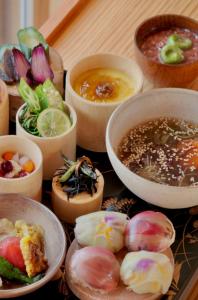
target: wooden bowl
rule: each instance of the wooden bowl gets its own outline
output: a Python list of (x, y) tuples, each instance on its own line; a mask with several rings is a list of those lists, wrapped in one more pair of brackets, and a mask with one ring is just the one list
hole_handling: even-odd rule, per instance
[(28, 198), (18, 194), (0, 194), (0, 218), (6, 218), (14, 222), (17, 220), (22, 219), (29, 223), (41, 225), (44, 230), (45, 248), (45, 252), (48, 262), (49, 266), (46, 272), (44, 277), (38, 281), (32, 284), (16, 288), (10, 289), (0, 289), (0, 298), (7, 298), (18, 297), (25, 294), (32, 292), (45, 284), (52, 279), (59, 269), (63, 262), (65, 256), (66, 244), (66, 239), (64, 231), (62, 225), (58, 219), (48, 208), (41, 204)]
[[(120, 281), (118, 286), (115, 290), (110, 293), (102, 294), (94, 291), (88, 288), (86, 288), (76, 283), (74, 283), (71, 277), (71, 270), (70, 272), (71, 264), (71, 258), (75, 251), (81, 248), (77, 242), (76, 238), (70, 246), (66, 257), (66, 276), (68, 285), (72, 291), (79, 299), (84, 300), (139, 300), (156, 300), (161, 298), (161, 294), (153, 294), (149, 293), (145, 294), (137, 294), (134, 292), (127, 290), (127, 289), (122, 282), (121, 283)], [(168, 256), (172, 264), (174, 265), (174, 261), (173, 254), (170, 248), (163, 252), (163, 253)], [(126, 251), (122, 249), (122, 250), (117, 253), (116, 255), (117, 259), (121, 262), (127, 251), (126, 249)]]
[(167, 14), (155, 16), (146, 20), (138, 26), (135, 32), (134, 42), (135, 46), (135, 53), (137, 61), (142, 69), (149, 80), (153, 82), (154, 86), (159, 87), (189, 87), (189, 84), (195, 80), (198, 75), (198, 60), (191, 63), (186, 64), (170, 65), (154, 61), (144, 55), (141, 49), (141, 46), (144, 41), (146, 37), (157, 31), (168, 29), (172, 27), (186, 28), (192, 30), (198, 34), (198, 23), (197, 21), (187, 17), (179, 15), (172, 15)]
[(6, 85), (1, 79), (0, 81), (0, 135), (4, 135), (8, 134), (9, 116), (9, 109), (8, 92), (6, 86)]

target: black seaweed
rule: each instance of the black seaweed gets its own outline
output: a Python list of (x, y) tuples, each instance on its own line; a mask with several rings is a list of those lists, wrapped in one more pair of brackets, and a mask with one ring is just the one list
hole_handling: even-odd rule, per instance
[(97, 190), (96, 183), (97, 185), (97, 175), (94, 167), (92, 163), (88, 157), (84, 156), (80, 157), (76, 162), (69, 160), (63, 155), (64, 163), (64, 168), (58, 169), (55, 175), (59, 177), (57, 179), (60, 183), (63, 191), (68, 195), (68, 198), (71, 198), (78, 194), (82, 192), (86, 192), (91, 195), (93, 195)]

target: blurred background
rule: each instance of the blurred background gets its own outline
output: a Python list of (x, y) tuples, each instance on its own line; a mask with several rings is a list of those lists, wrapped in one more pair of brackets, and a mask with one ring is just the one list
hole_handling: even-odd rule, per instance
[(16, 34), (19, 29), (28, 26), (34, 26), (38, 28), (47, 20), (60, 4), (62, 0), (0, 0), (0, 44), (5, 43), (15, 43), (17, 39)]

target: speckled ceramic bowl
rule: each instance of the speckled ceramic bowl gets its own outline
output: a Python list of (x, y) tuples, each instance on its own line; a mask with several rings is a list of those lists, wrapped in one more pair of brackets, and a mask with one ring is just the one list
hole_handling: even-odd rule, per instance
[(198, 205), (198, 187), (187, 186), (183, 187), (172, 186), (156, 183), (139, 176), (127, 168), (119, 159), (117, 155), (117, 150), (122, 138), (134, 127), (137, 125), (150, 120), (161, 117), (173, 117), (193, 122), (197, 124), (198, 106), (198, 92), (189, 90), (173, 88), (164, 88), (149, 91), (134, 97), (133, 101), (129, 100), (118, 107), (111, 117), (108, 124), (106, 135), (106, 143), (108, 155), (114, 169), (121, 180), (127, 187), (131, 191), (144, 200), (161, 207), (170, 208), (183, 208)]
[(17, 288), (11, 289), (0, 289), (0, 298), (7, 298), (18, 297), (29, 293), (34, 291), (42, 286), (52, 279), (59, 269), (65, 257), (66, 243), (65, 233), (61, 224), (55, 215), (48, 208), (41, 204), (26, 197), (24, 197), (18, 194), (0, 194), (0, 218), (7, 218), (12, 221), (17, 221), (15, 220), (21, 219), (25, 220), (27, 223), (38, 224), (42, 226), (44, 230), (45, 246), (45, 253), (48, 260), (49, 266), (44, 277), (35, 283), (25, 286)]

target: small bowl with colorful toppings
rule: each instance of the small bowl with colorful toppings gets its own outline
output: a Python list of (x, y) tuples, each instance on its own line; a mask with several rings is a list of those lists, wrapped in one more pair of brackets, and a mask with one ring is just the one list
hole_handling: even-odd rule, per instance
[(19, 193), (32, 198), (36, 200), (41, 201), (42, 184), (43, 164), (43, 160), (41, 151), (37, 145), (33, 142), (23, 137), (8, 135), (10, 136), (0, 136), (0, 143), (1, 146), (0, 151), (0, 189), (1, 193)]
[(41, 149), (43, 156), (44, 179), (52, 179), (54, 173), (57, 168), (61, 167), (62, 163), (61, 152), (70, 159), (75, 159), (76, 151), (76, 128), (77, 118), (74, 109), (63, 101), (62, 97), (50, 79), (46, 80), (43, 84), (41, 84), (34, 90), (28, 85), (24, 79), (21, 79), (19, 86), (19, 92), (25, 103), (17, 112), (16, 121), (16, 131), (18, 136), (23, 136), (35, 142)]
[(18, 297), (30, 293), (44, 285), (56, 275), (64, 259), (66, 246), (66, 240), (63, 228), (56, 216), (45, 206), (27, 197), (17, 194), (1, 194), (0, 197), (0, 298), (7, 298)]
[[(136, 30), (134, 39), (135, 45), (135, 52), (138, 63), (144, 71), (149, 80), (154, 83), (154, 86), (163, 87), (191, 87), (198, 76), (198, 22), (185, 16), (164, 14), (166, 15), (159, 15), (148, 19), (141, 23)], [(193, 84), (197, 87), (196, 83)]]

